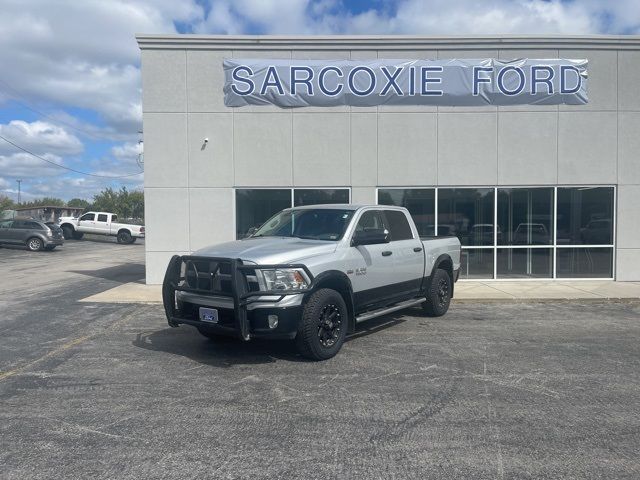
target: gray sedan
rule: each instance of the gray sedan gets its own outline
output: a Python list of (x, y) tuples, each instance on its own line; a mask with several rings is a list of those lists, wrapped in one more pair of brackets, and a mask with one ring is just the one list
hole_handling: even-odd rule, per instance
[(29, 250), (34, 251), (46, 250), (50, 251), (59, 245), (63, 245), (64, 241), (62, 231), (57, 225), (49, 224), (33, 219), (15, 218), (16, 219), (0, 220), (0, 244), (25, 245)]

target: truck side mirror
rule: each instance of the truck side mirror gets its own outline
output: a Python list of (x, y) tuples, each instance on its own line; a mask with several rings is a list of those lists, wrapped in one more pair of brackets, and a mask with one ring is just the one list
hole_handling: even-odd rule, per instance
[(383, 229), (376, 229), (370, 230), (358, 231), (353, 235), (351, 243), (352, 246), (365, 245), (371, 245), (378, 244), (389, 243), (390, 240), (388, 231)]

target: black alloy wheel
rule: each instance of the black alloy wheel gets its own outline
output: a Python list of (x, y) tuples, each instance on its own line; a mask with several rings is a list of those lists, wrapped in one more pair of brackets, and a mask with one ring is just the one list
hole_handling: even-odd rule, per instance
[(426, 297), (426, 301), (422, 303), (422, 308), (428, 316), (437, 317), (444, 315), (448, 310), (450, 305), (452, 290), (452, 279), (448, 272), (442, 269), (437, 269), (434, 274), (428, 291)]
[(333, 304), (329, 304), (324, 307), (320, 315), (318, 329), (318, 337), (321, 345), (326, 348), (332, 347), (339, 339), (342, 326), (342, 320), (339, 308)]
[(345, 340), (349, 321), (348, 312), (345, 301), (340, 293), (332, 289), (323, 288), (316, 291), (309, 296), (304, 304), (302, 316), (299, 323), (295, 341), (299, 352), (305, 357), (314, 360), (326, 360), (336, 355), (341, 348)]

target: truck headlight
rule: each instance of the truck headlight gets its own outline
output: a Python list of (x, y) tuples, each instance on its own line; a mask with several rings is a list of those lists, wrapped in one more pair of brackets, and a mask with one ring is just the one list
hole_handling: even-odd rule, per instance
[(256, 274), (261, 290), (269, 291), (272, 290), (303, 290), (309, 288), (309, 280), (303, 270), (299, 269), (256, 269)]

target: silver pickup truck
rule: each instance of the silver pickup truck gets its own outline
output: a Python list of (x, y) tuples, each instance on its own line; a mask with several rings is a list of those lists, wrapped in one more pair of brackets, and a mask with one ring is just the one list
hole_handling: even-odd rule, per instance
[(405, 208), (376, 205), (337, 205), (333, 204), (291, 208), (276, 214), (248, 238), (204, 248), (191, 255), (173, 257), (168, 266), (163, 285), (163, 302), (169, 325), (175, 327), (184, 324), (195, 326), (204, 336), (214, 339), (221, 335), (234, 335), (246, 340), (256, 337), (295, 339), (300, 354), (315, 360), (331, 359), (340, 349), (347, 334), (354, 331), (356, 323), (420, 304), (428, 315), (441, 316), (447, 312), (460, 266), (460, 241), (455, 237), (420, 237), (409, 213)]

